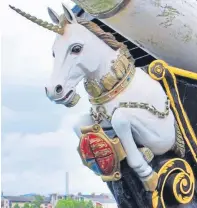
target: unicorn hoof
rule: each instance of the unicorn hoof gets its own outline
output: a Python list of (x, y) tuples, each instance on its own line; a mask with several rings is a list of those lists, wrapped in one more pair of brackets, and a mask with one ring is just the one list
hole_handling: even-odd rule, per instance
[(143, 181), (142, 182), (146, 191), (150, 191), (151, 192), (155, 191), (156, 188), (158, 184), (158, 178), (159, 178), (157, 173), (156, 172), (152, 172), (152, 174), (146, 178), (141, 180)]

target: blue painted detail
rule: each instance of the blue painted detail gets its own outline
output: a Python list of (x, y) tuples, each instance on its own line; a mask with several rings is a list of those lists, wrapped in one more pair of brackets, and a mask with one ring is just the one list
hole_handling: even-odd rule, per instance
[(86, 159), (86, 162), (90, 164), (91, 162), (91, 169), (97, 174), (101, 175), (102, 173), (102, 172), (99, 167), (95, 160), (96, 159)]
[(82, 9), (77, 5), (75, 5), (72, 9), (73, 13), (78, 14)]
[(128, 77), (127, 80), (128, 82), (130, 79), (130, 77)]

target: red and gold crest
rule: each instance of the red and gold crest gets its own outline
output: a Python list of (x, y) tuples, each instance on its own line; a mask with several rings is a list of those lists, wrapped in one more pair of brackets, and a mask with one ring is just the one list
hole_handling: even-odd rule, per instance
[(88, 127), (83, 128), (82, 132), (83, 134), (80, 141), (79, 148), (79, 152), (81, 157), (84, 164), (85, 165), (95, 172), (96, 174), (101, 176), (104, 181), (115, 180), (119, 180), (121, 176), (120, 173), (120, 161), (124, 159), (126, 155), (120, 142), (118, 138), (112, 139), (109, 138), (104, 132), (100, 126), (96, 124), (96, 125)]

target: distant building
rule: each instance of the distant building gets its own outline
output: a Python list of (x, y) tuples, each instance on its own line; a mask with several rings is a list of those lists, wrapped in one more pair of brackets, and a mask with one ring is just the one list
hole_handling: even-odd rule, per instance
[(55, 194), (51, 194), (50, 196), (52, 208), (56, 208), (55, 207), (58, 201), (62, 199), (66, 199), (67, 197), (71, 198), (75, 200), (79, 200), (92, 201), (95, 208), (117, 208), (117, 205), (115, 199), (114, 200), (113, 196), (107, 194), (103, 194), (97, 195), (93, 193), (89, 195), (81, 194), (83, 193), (79, 193), (76, 195), (68, 195), (70, 196)]
[[(48, 197), (43, 197), (44, 200), (40, 207), (41, 208), (55, 208), (58, 201), (62, 199), (66, 199), (67, 197), (72, 198), (75, 200), (79, 200), (92, 201), (93, 204), (95, 208), (117, 208), (116, 202), (115, 202), (114, 198), (109, 195), (105, 194), (96, 195), (96, 194), (85, 195), (85, 194), (80, 193), (76, 195), (68, 195), (70, 196), (56, 194), (52, 194)], [(1, 208), (14, 208), (18, 207), (19, 208), (23, 208), (25, 204), (29, 204), (30, 205), (34, 202), (36, 194), (26, 194), (26, 195), (18, 196), (1, 196)]]
[(51, 194), (50, 196), (51, 200), (52, 208), (55, 208), (56, 204), (57, 204), (58, 200), (62, 199), (66, 199), (66, 196), (64, 195), (55, 194)]
[[(1, 208), (13, 208), (18, 207), (23, 208), (25, 204), (29, 204), (30, 205), (34, 202), (35, 198), (35, 196), (31, 195), (26, 195), (22, 196), (2, 196), (1, 201)], [(51, 198), (49, 197), (43, 197), (44, 199), (43, 203), (41, 204), (40, 208), (53, 208), (51, 202)]]
[(9, 204), (9, 200), (7, 199), (2, 195), (1, 196), (1, 208), (9, 208), (10, 207)]
[(116, 208), (118, 207), (117, 204), (115, 200), (112, 196), (105, 194), (95, 195), (97, 194), (92, 193), (91, 195), (87, 195), (79, 194), (81, 195), (79, 196), (84, 198), (84, 200), (88, 200), (92, 201), (95, 207), (95, 208), (99, 207), (98, 208), (102, 207), (100, 208)]

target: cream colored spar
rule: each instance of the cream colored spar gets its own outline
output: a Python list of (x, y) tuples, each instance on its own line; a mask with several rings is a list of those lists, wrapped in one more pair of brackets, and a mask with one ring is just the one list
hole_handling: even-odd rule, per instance
[(196, 72), (197, 72), (197, 1), (195, 0), (131, 0), (122, 12), (111, 18), (102, 20), (106, 24), (110, 26), (117, 31), (139, 46), (143, 48), (149, 53), (160, 59), (164, 60), (173, 66)]
[[(85, 0), (84, 2), (72, 0), (88, 12), (97, 17), (105, 17), (105, 19), (99, 19), (119, 33), (157, 58), (164, 60), (168, 63), (176, 67), (183, 68), (186, 70), (197, 72), (197, 1), (195, 0), (118, 0), (106, 1), (106, 5), (108, 1), (108, 7), (103, 8), (101, 6), (102, 1), (96, 0), (93, 5), (92, 0)], [(104, 15), (105, 11), (105, 8), (107, 8), (112, 11)], [(123, 9), (115, 10), (116, 7), (118, 3), (120, 8), (123, 7)], [(126, 2), (126, 6), (122, 5), (122, 2)], [(100, 16), (95, 14), (100, 12)]]

